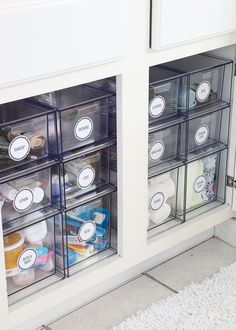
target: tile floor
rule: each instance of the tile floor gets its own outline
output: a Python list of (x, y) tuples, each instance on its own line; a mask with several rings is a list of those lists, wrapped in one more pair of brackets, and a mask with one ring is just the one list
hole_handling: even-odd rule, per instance
[(181, 289), (192, 282), (200, 281), (218, 271), (221, 266), (227, 265), (236, 261), (236, 247), (218, 238), (213, 238), (205, 242), (180, 255), (161, 265), (154, 268), (135, 279), (115, 290), (79, 309), (56, 321), (48, 325), (48, 330), (77, 330), (81, 329), (86, 330), (107, 330), (118, 324), (131, 314), (135, 313), (138, 309), (146, 307), (152, 303), (165, 298)]

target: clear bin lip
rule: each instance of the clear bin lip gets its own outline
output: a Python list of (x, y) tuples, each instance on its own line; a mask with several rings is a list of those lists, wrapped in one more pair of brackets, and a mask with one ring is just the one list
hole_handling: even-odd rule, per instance
[(206, 146), (206, 151), (199, 153), (199, 154), (185, 160), (184, 163), (186, 165), (200, 159), (210, 156), (210, 155), (218, 153), (225, 150), (228, 150), (229, 148), (228, 146), (220, 142), (217, 148), (215, 148), (211, 146)]
[[(47, 105), (48, 107), (53, 108), (59, 111), (62, 111), (79, 106), (104, 99), (110, 97), (114, 95), (114, 93), (109, 92), (100, 90), (100, 89), (86, 85), (80, 85), (72, 87), (61, 90), (50, 92), (56, 94), (56, 96), (65, 93), (73, 94), (72, 93), (77, 90), (76, 96), (72, 98), (78, 98), (72, 102), (72, 103), (64, 101), (64, 105), (61, 101), (54, 105), (50, 105), (47, 103), (43, 101), (39, 101), (35, 100), (34, 102), (37, 104), (41, 104), (42, 103)], [(71, 101), (72, 96), (70, 94), (67, 99)], [(77, 94), (79, 93), (82, 95), (78, 96)], [(87, 93), (90, 95), (85, 95)]]
[[(169, 71), (171, 70), (169, 69), (164, 67), (164, 65), (157, 65), (149, 68), (149, 87), (153, 87), (151, 86), (154, 85), (169, 81), (170, 81), (181, 78), (186, 76), (186, 74), (184, 73), (175, 72), (174, 70)], [(163, 71), (163, 76), (165, 72), (165, 74), (169, 76), (165, 77), (167, 78), (161, 77), (159, 80), (151, 76), (154, 75), (153, 71)], [(155, 73), (158, 75), (158, 72)]]
[(114, 192), (117, 191), (117, 188), (111, 184), (109, 183), (108, 183), (91, 192), (91, 191), (87, 193), (80, 197), (78, 201), (65, 208), (63, 206), (63, 211), (65, 212), (69, 211), (86, 203), (88, 203), (92, 201), (102, 197), (106, 195)]
[(22, 171), (20, 171), (20, 175), (19, 176), (19, 172), (17, 172), (7, 175), (2, 176), (4, 177), (0, 177), (0, 184), (4, 183), (11, 180), (28, 175), (33, 174), (41, 170), (49, 168), (55, 165), (59, 165), (59, 162), (55, 160), (51, 160), (46, 163), (44, 161), (43, 163), (27, 169)]
[(187, 121), (197, 118), (201, 117), (226, 109), (230, 107), (230, 103), (222, 102), (224, 101), (220, 101), (218, 102), (207, 104), (194, 110), (193, 112), (189, 111), (186, 112), (188, 112), (186, 118)]
[[(29, 115), (26, 116), (21, 118), (5, 122), (0, 122), (0, 127), (16, 123), (21, 122), (27, 121), (31, 119), (42, 117), (55, 113), (55, 109), (51, 109), (53, 108), (46, 106), (45, 108), (43, 104), (42, 112), (40, 113)], [(31, 106), (36, 107), (39, 109), (40, 109), (40, 105), (37, 103), (28, 99), (27, 100), (23, 100), (5, 103), (4, 104), (0, 104), (0, 111), (2, 110), (1, 107), (6, 106), (10, 104), (19, 103), (25, 104), (27, 106)], [(47, 111), (44, 110), (47, 109)]]
[(79, 157), (84, 156), (89, 154), (103, 149), (109, 147), (113, 146), (117, 143), (115, 141), (109, 138), (108, 138), (101, 141), (95, 142), (97, 143), (92, 143), (83, 147), (78, 148), (78, 150), (73, 150), (73, 152), (68, 154), (65, 154), (63, 157), (63, 163), (73, 160)]
[(13, 223), (13, 225), (3, 230), (3, 234), (4, 236), (20, 230), (31, 226), (35, 224), (39, 223), (44, 220), (46, 220), (50, 218), (61, 214), (62, 213), (58, 210), (54, 209), (50, 214), (43, 214), (39, 217), (35, 217), (34, 214), (36, 212), (32, 213), (32, 220), (25, 223), (19, 222), (15, 224), (14, 222), (18, 222), (16, 221), (20, 219), (17, 219), (12, 221)]
[(152, 133), (163, 129), (168, 128), (172, 126), (186, 122), (186, 120), (185, 116), (181, 115), (177, 115), (175, 119), (169, 120), (165, 118), (159, 122), (156, 123), (156, 122), (149, 124), (149, 133)]
[[(198, 55), (193, 55), (189, 57), (184, 58), (175, 60), (170, 62), (168, 62), (165, 64), (161, 64), (160, 66), (165, 69), (170, 70), (170, 69), (176, 72), (176, 73), (183, 74), (187, 75), (206, 71), (224, 66), (227, 64), (233, 64), (233, 61), (229, 59), (223, 58), (205, 54), (196, 54)], [(195, 63), (194, 58), (196, 59), (196, 57), (202, 57), (202, 58), (206, 57), (210, 58), (210, 62), (212, 63), (215, 58), (215, 61), (221, 62), (222, 63), (210, 64), (205, 66), (194, 69), (190, 69), (183, 70), (174, 68), (170, 68), (169, 64), (183, 60), (184, 61), (188, 60), (191, 62), (191, 66)]]

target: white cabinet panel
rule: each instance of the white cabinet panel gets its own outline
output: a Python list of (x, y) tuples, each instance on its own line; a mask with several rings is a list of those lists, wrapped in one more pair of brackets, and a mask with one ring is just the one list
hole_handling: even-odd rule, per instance
[(176, 1), (170, 0), (152, 0), (152, 49), (158, 49), (168, 47), (217, 35), (229, 32), (236, 31), (236, 0), (180, 0)]
[(50, 3), (27, 6), (20, 6), (13, 8), (0, 9), (0, 85), (12, 83), (18, 81), (72, 69), (97, 63), (111, 60), (125, 55), (126, 47), (125, 39), (127, 19), (126, 19), (125, 0), (76, 0), (71, 1), (59, 1)]

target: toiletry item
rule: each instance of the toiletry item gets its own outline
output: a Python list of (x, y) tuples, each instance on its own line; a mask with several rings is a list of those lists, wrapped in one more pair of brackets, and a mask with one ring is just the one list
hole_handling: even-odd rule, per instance
[(201, 194), (204, 201), (211, 201), (215, 199), (216, 195), (216, 179), (217, 163), (217, 159), (218, 155), (216, 153), (205, 158), (203, 158), (204, 174), (204, 175), (206, 182), (205, 186)]
[(30, 243), (36, 243), (40, 242), (46, 237), (47, 233), (47, 225), (46, 221), (42, 221), (26, 228), (23, 230), (23, 234), (25, 238), (26, 241)]
[(89, 257), (94, 251), (94, 245), (92, 244), (87, 244), (84, 246), (75, 245), (71, 244), (68, 244), (68, 248), (72, 250), (85, 257)]
[(151, 210), (150, 213), (150, 220), (156, 224), (158, 225), (162, 223), (168, 218), (171, 213), (171, 208), (169, 204), (168, 203), (164, 203), (161, 208), (155, 211)]
[(32, 189), (34, 197), (33, 202), (34, 203), (38, 204), (42, 202), (45, 196), (45, 195), (44, 191), (42, 187), (36, 187)]
[(48, 261), (49, 255), (49, 251), (47, 247), (44, 246), (34, 245), (35, 244), (31, 245), (27, 248), (31, 248), (35, 250), (37, 255), (37, 258), (33, 266), (37, 268), (40, 268), (45, 267)]
[(38, 150), (42, 149), (45, 145), (45, 137), (41, 135), (37, 134), (32, 134), (34, 135), (30, 135), (29, 138), (30, 142), (30, 146), (32, 150)]
[(78, 245), (82, 247), (83, 247), (87, 244), (86, 243), (80, 240), (78, 236), (72, 235), (68, 235), (64, 237), (65, 241), (67, 241), (67, 244)]
[(8, 203), (12, 204), (12, 202), (15, 198), (17, 194), (18, 191), (14, 187), (9, 184), (5, 183), (1, 184), (0, 185), (0, 198), (1, 200), (5, 200)]
[(54, 174), (55, 175), (52, 175), (51, 183), (52, 191), (52, 196), (55, 197), (60, 197), (60, 188), (58, 175)]
[(5, 260), (6, 272), (6, 276), (9, 277), (16, 275), (20, 272), (20, 270), (18, 266), (18, 258), (21, 253), (22, 253), (23, 249), (24, 237), (19, 232), (15, 232), (8, 235), (4, 236), (4, 248)]
[(190, 88), (189, 90), (187, 86), (182, 86), (182, 88), (179, 95), (178, 105), (181, 110), (184, 111), (187, 109), (187, 96), (188, 98), (188, 105), (190, 109), (196, 106), (197, 104), (195, 91), (192, 89)]
[(50, 272), (54, 270), (55, 268), (54, 256), (54, 252), (53, 251), (49, 251), (48, 254), (48, 256), (46, 264), (44, 266), (40, 267), (42, 271), (43, 270), (45, 272)]
[(149, 192), (148, 190), (149, 198), (149, 203), (155, 194), (160, 193), (164, 194), (163, 195), (163, 203), (166, 202), (167, 199), (173, 197), (175, 194), (176, 187), (172, 179), (170, 177), (167, 181), (161, 182), (154, 182), (150, 184), (149, 185)]
[(12, 279), (13, 283), (17, 286), (23, 287), (33, 284), (35, 280), (35, 271), (32, 267), (31, 269), (27, 269), (29, 270), (22, 271), (18, 274), (12, 277)]

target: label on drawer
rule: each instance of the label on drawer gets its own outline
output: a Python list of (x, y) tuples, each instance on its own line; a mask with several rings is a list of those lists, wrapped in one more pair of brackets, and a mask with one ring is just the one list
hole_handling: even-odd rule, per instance
[(15, 161), (20, 161), (27, 157), (30, 151), (30, 142), (28, 138), (25, 136), (22, 135), (15, 137), (11, 142), (8, 149), (8, 153), (10, 158)]
[(165, 149), (164, 143), (161, 141), (157, 141), (159, 142), (154, 143), (151, 148), (150, 151), (149, 156), (152, 161), (157, 161), (161, 159), (164, 153)]
[(211, 90), (211, 85), (209, 81), (204, 81), (200, 83), (197, 88), (196, 93), (196, 97), (199, 102), (203, 102), (207, 100), (210, 94)]
[(150, 205), (152, 210), (157, 210), (162, 207), (163, 204), (165, 199), (164, 196), (165, 195), (161, 192), (156, 193), (154, 196), (153, 196), (151, 200), (151, 204)]
[(82, 189), (85, 189), (92, 185), (93, 182), (95, 178), (95, 173), (94, 169), (90, 166), (86, 166), (88, 167), (84, 167), (80, 172), (77, 178), (77, 182), (78, 186)]
[(74, 133), (75, 137), (79, 140), (85, 140), (88, 138), (89, 138), (93, 131), (93, 121), (88, 117), (81, 117), (83, 118), (79, 119), (75, 125), (74, 129)]
[(197, 193), (199, 193), (205, 188), (206, 184), (206, 180), (204, 176), (200, 176), (195, 180), (194, 185), (194, 191)]
[(194, 140), (196, 144), (200, 145), (206, 142), (208, 138), (209, 134), (209, 130), (208, 126), (204, 125), (201, 125), (197, 130), (194, 136)]
[(160, 116), (163, 112), (165, 109), (165, 99), (161, 96), (159, 95), (152, 99), (149, 106), (149, 112), (151, 117), (156, 118)]
[(18, 193), (17, 193), (13, 202), (13, 206), (17, 212), (22, 212), (30, 208), (32, 204), (34, 199), (34, 195), (32, 190), (28, 188), (20, 190)]
[(95, 233), (96, 229), (96, 223), (95, 225), (94, 221), (88, 221), (83, 224), (82, 225), (79, 230), (78, 236), (81, 241), (88, 241), (92, 238)]
[(29, 269), (33, 266), (36, 261), (37, 257), (37, 253), (35, 249), (26, 249), (19, 255), (18, 260), (18, 265), (21, 270), (25, 270)]

